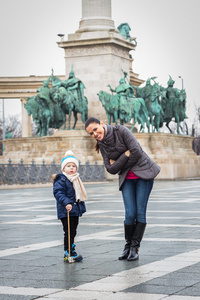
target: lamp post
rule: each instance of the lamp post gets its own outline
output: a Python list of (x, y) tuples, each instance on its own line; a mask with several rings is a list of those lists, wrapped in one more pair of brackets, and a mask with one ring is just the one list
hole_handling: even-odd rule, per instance
[[(183, 120), (183, 133), (185, 136), (185, 126), (186, 128), (185, 124), (185, 120)], [(180, 75), (179, 77), (182, 81), (182, 91), (184, 88), (183, 79)]]
[(2, 130), (3, 128), (2, 132), (3, 140), (5, 140), (5, 122), (4, 107), (4, 99), (2, 99)]
[(1, 111), (2, 115), (2, 155), (4, 152), (4, 147), (5, 133), (5, 122), (4, 107), (4, 99), (1, 99), (2, 109), (2, 113)]
[(58, 36), (61, 38), (61, 42), (64, 41), (64, 36), (66, 35), (62, 34), (57, 34), (57, 36)]
[(180, 75), (179, 77), (182, 81), (182, 91), (184, 89), (183, 80), (183, 79)]

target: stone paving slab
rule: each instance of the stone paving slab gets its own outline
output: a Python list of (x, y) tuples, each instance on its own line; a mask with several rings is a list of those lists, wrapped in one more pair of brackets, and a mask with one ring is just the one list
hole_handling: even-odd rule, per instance
[(140, 260), (135, 262), (119, 261), (118, 257), (124, 247), (124, 235), (123, 231), (124, 209), (121, 194), (118, 190), (118, 182), (95, 183), (87, 184), (86, 188), (89, 198), (87, 202), (87, 212), (80, 220), (76, 241), (77, 251), (83, 255), (84, 259), (81, 263), (68, 264), (63, 262), (63, 235), (61, 223), (56, 216), (56, 205), (51, 186), (20, 189), (0, 189), (0, 300), (9, 299), (23, 300), (42, 299), (69, 299), (92, 300), (96, 299), (155, 300), (167, 299), (174, 300), (195, 300), (200, 299), (200, 181), (196, 180), (188, 181), (155, 181), (155, 185), (148, 204), (147, 226), (140, 250)]

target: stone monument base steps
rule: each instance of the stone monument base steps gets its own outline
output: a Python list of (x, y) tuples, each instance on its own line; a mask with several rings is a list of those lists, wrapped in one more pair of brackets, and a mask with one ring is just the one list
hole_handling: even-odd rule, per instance
[(31, 163), (33, 158), (36, 163), (40, 164), (44, 159), (46, 164), (50, 164), (54, 160), (56, 164), (60, 163), (64, 155), (67, 150), (72, 150), (78, 159), (83, 164), (88, 160), (91, 162), (97, 161), (102, 163), (101, 155), (97, 154), (94, 149), (95, 141), (83, 130), (64, 130), (62, 131), (57, 131), (54, 135), (50, 136), (40, 137), (22, 138), (18, 138), (5, 140), (5, 152), (3, 156), (0, 156), (0, 163), (8, 163), (8, 160), (11, 159), (13, 163), (19, 163), (22, 158), (25, 163)]
[[(91, 164), (97, 161), (99, 165), (103, 163), (101, 155), (96, 153), (94, 149), (95, 141), (83, 130), (67, 130), (63, 131), (57, 131), (53, 136), (46, 137), (19, 138), (4, 140), (5, 150), (4, 155), (0, 157), (0, 163), (8, 163), (9, 158), (14, 163), (20, 163), (21, 158), (26, 163), (31, 163), (33, 158), (39, 165), (44, 159), (46, 164), (51, 163), (54, 159), (56, 163), (60, 163), (66, 151), (70, 149), (81, 162), (83, 165), (88, 159)], [(179, 178), (191, 178), (200, 177), (200, 157), (196, 155), (192, 148), (192, 143), (193, 137), (169, 134), (161, 133), (134, 133), (134, 135), (137, 139), (145, 152), (158, 164), (161, 166), (161, 171), (157, 178), (158, 179), (169, 179), (173, 180)], [(107, 173), (107, 179), (115, 179), (118, 177)]]

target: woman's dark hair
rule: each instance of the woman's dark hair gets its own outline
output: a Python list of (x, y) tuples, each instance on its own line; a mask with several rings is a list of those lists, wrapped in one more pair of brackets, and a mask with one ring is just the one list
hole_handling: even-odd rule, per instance
[(91, 123), (95, 123), (100, 124), (100, 120), (94, 117), (91, 117), (87, 119), (85, 123), (85, 130)]
[[(86, 130), (88, 126), (92, 123), (100, 124), (100, 120), (94, 117), (91, 117), (87, 119), (85, 123), (85, 130)], [(96, 141), (95, 150), (98, 154), (99, 152), (99, 146), (98, 141)]]

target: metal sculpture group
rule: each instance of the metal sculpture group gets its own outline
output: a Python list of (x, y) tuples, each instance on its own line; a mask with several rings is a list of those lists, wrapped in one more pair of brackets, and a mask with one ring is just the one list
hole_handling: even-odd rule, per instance
[[(68, 79), (62, 81), (57, 77), (53, 75), (53, 69), (51, 76), (47, 77), (49, 78), (43, 82), (43, 86), (38, 89), (37, 94), (38, 95), (28, 98), (27, 103), (23, 106), (27, 109), (28, 115), (32, 115), (33, 120), (37, 126), (36, 133), (39, 136), (49, 136), (49, 128), (60, 128), (62, 125), (65, 130), (66, 119), (66, 115), (68, 115), (68, 130), (70, 128), (71, 115), (73, 111), (74, 119), (74, 124), (72, 128), (74, 130), (78, 119), (77, 114), (80, 113), (81, 115), (81, 119), (83, 123), (87, 120), (88, 116), (88, 103), (87, 99), (84, 95), (84, 84), (80, 80), (76, 78), (72, 67)], [(50, 89), (49, 84), (51, 83), (52, 87)]]
[[(185, 90), (180, 90), (173, 87), (175, 82), (170, 76), (167, 88), (162, 87), (155, 81), (156, 77), (152, 77), (146, 81), (146, 85), (142, 87), (133, 86), (127, 79), (127, 73), (122, 70), (123, 76), (120, 80), (118, 86), (114, 89), (108, 84), (111, 94), (101, 90), (98, 95), (107, 115), (109, 125), (113, 121), (117, 126), (119, 118), (121, 124), (132, 122), (131, 132), (135, 126), (137, 122), (140, 126), (140, 131), (144, 131), (146, 127), (149, 132), (158, 132), (163, 125), (165, 123), (170, 132), (172, 132), (168, 124), (173, 120), (177, 123), (177, 133), (180, 134), (180, 122), (184, 121), (187, 117), (185, 113), (186, 109), (186, 95)], [(26, 104), (24, 105), (29, 115), (31, 115), (37, 127), (36, 134), (39, 136), (49, 136), (49, 128), (59, 128), (66, 129), (66, 115), (68, 115), (68, 129), (72, 128), (70, 126), (72, 111), (74, 116), (74, 123), (73, 128), (74, 130), (77, 122), (77, 114), (81, 113), (81, 119), (83, 123), (88, 119), (88, 103), (87, 99), (84, 95), (84, 84), (74, 76), (73, 64), (68, 79), (62, 81), (57, 77), (53, 75), (53, 69), (51, 75), (43, 82), (43, 86), (37, 90), (37, 95), (29, 98)], [(48, 86), (51, 82), (51, 87)]]
[[(99, 91), (98, 95), (107, 115), (109, 124), (114, 123), (117, 125), (119, 118), (121, 124), (132, 122), (131, 132), (135, 126), (137, 122), (140, 126), (140, 131), (144, 131), (146, 127), (149, 132), (158, 132), (165, 123), (171, 134), (172, 132), (168, 124), (172, 121), (177, 122), (177, 133), (180, 134), (180, 123), (186, 119), (186, 93), (184, 89), (180, 90), (173, 87), (175, 81), (170, 77), (168, 83), (168, 87), (164, 88), (155, 81), (156, 77), (152, 77), (146, 81), (146, 86), (142, 87), (134, 86), (127, 80), (127, 73), (122, 70), (123, 76), (120, 80), (118, 86), (114, 89), (108, 84), (111, 94), (104, 91)], [(84, 95), (84, 84), (74, 76), (73, 64), (68, 79), (62, 81), (53, 75), (53, 69), (51, 75), (43, 82), (43, 86), (37, 90), (37, 95), (29, 98), (26, 104), (24, 105), (29, 115), (31, 115), (37, 127), (36, 134), (43, 136), (49, 135), (49, 128), (59, 128), (66, 129), (66, 115), (68, 115), (68, 129), (72, 128), (70, 126), (72, 111), (74, 116), (74, 124), (72, 129), (75, 129), (77, 121), (77, 114), (81, 113), (81, 119), (84, 124), (88, 117), (88, 103), (87, 99)], [(117, 28), (122, 36), (129, 42), (134, 42), (137, 46), (136, 38), (131, 38), (130, 33), (131, 28), (128, 23), (122, 23)], [(49, 87), (50, 82), (52, 87)]]
[[(133, 124), (131, 130), (132, 131), (137, 122), (140, 126), (140, 131), (144, 131), (146, 125), (148, 132), (159, 132), (159, 130), (165, 123), (171, 134), (172, 132), (168, 124), (173, 120), (177, 123), (177, 133), (180, 134), (180, 122), (187, 118), (186, 113), (186, 92), (173, 87), (175, 82), (170, 75), (167, 88), (162, 87), (155, 81), (156, 77), (152, 77), (146, 81), (146, 86), (142, 87), (133, 86), (127, 79), (127, 73), (122, 70), (124, 76), (120, 79), (119, 84), (114, 90), (109, 84), (108, 86), (112, 94), (102, 91), (98, 93), (99, 98), (107, 114), (109, 125), (112, 121), (117, 125), (119, 119), (121, 125), (128, 123), (133, 119)], [(151, 84), (152, 80), (154, 84)]]

